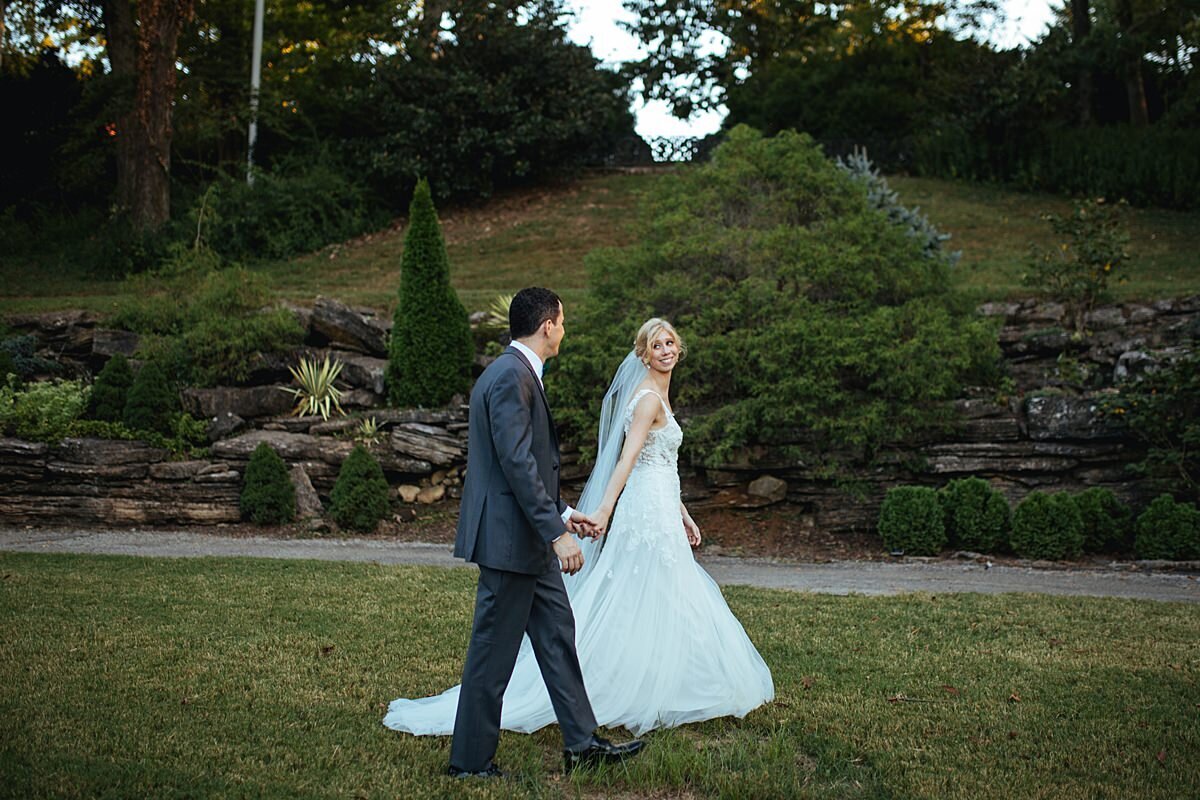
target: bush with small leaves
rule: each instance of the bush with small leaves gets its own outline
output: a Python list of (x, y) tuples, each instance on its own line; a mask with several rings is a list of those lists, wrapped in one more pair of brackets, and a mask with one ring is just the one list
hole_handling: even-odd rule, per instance
[(1116, 497), (1111, 490), (1099, 487), (1092, 487), (1076, 495), (1074, 501), (1080, 512), (1083, 520), (1084, 548), (1086, 552), (1109, 552), (1126, 548), (1129, 542), (1132, 518), (1130, 509)]
[(93, 384), (86, 415), (91, 419), (110, 422), (122, 421), (129, 391), (134, 381), (134, 375), (126, 357), (119, 353), (112, 356), (98, 374)]
[(1172, 496), (1164, 494), (1157, 497), (1138, 518), (1136, 523), (1135, 554), (1142, 559), (1192, 560), (1200, 558), (1200, 512), (1193, 504), (1176, 502)]
[(998, 552), (1007, 547), (1011, 520), (1011, 514), (1008, 503), (1003, 494), (981, 478), (973, 477), (950, 481), (938, 494), (943, 511), (945, 528), (950, 544), (962, 549), (988, 553)]
[(156, 432), (168, 436), (172, 435), (174, 424), (174, 413), (177, 409), (179, 399), (170, 387), (163, 371), (155, 362), (151, 361), (143, 365), (135, 377), (129, 392), (122, 418), (123, 423), (130, 429)]
[(1010, 542), (1015, 553), (1023, 558), (1042, 559), (1057, 559), (1077, 557), (1082, 551), (1084, 539), (1082, 516), (1072, 497), (1066, 493), (1048, 494), (1036, 491), (1029, 494), (1017, 507), (1013, 514)]
[(895, 487), (888, 492), (883, 502), (878, 525), (879, 534), (888, 550), (902, 552), (908, 555), (935, 555), (946, 545), (947, 539), (944, 528), (942, 511), (935, 491), (927, 487)]
[(288, 523), (294, 519), (296, 510), (295, 491), (289, 477), (286, 465), (276, 452), (266, 442), (262, 442), (254, 450), (246, 469), (240, 503), (242, 517), (260, 525)]
[(90, 387), (79, 381), (52, 380), (20, 384), (15, 375), (10, 375), (6, 381), (0, 381), (0, 435), (9, 435), (25, 439), (49, 442), (56, 442), (71, 434), (71, 429), (86, 408)]
[(366, 448), (358, 444), (343, 463), (331, 494), (330, 514), (338, 525), (347, 529), (365, 532), (373, 531), (380, 520), (387, 515), (389, 508), (390, 490), (380, 465)]

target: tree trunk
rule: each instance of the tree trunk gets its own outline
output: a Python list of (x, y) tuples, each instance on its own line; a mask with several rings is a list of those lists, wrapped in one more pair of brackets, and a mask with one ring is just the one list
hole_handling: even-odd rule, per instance
[(1134, 39), (1135, 22), (1132, 0), (1119, 0), (1116, 4), (1116, 14), (1118, 23), (1123, 35), (1121, 58), (1122, 77), (1125, 83), (1129, 110), (1129, 120), (1134, 126), (1143, 127), (1149, 125), (1148, 110), (1144, 81), (1141, 68), (1143, 55), (1137, 48)]
[(135, 9), (133, 0), (108, 0), (103, 4), (110, 62), (114, 75), (132, 87), (131, 97), (117, 123), (117, 205), (120, 212), (127, 213), (135, 230), (148, 231), (157, 228), (170, 218), (170, 185), (171, 115), (175, 92), (178, 37), (184, 23), (190, 16), (194, 0), (141, 0)]
[(1071, 0), (1072, 30), (1072, 42), (1078, 64), (1078, 71), (1076, 77), (1076, 94), (1079, 125), (1084, 127), (1092, 125), (1093, 120), (1092, 108), (1093, 88), (1093, 76), (1091, 66), (1087, 57), (1082, 51), (1082, 47), (1091, 31), (1090, 8), (1090, 0)]
[(115, 204), (119, 214), (127, 214), (138, 192), (136, 163), (137, 139), (133, 99), (137, 76), (137, 32), (131, 0), (106, 0), (102, 8), (107, 54), (113, 74), (119, 85), (119, 111), (116, 123), (116, 181)]

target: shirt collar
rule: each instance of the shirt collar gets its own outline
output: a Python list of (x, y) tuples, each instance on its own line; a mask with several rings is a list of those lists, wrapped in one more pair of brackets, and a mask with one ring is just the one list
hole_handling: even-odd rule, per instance
[(532, 368), (540, 383), (542, 383), (543, 363), (541, 359), (527, 346), (516, 340), (512, 340), (511, 345), (528, 361)]

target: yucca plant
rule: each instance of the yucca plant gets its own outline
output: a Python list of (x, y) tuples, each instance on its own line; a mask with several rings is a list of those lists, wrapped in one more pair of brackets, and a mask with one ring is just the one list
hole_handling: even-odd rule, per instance
[(366, 446), (378, 444), (380, 437), (379, 427), (375, 417), (363, 418), (355, 431), (354, 437), (355, 441)]
[(509, 309), (514, 296), (513, 294), (501, 294), (492, 300), (487, 310), (489, 315), (486, 320), (486, 324), (492, 327), (506, 329), (509, 323)]
[(340, 404), (341, 391), (333, 385), (343, 368), (343, 363), (339, 360), (330, 361), (327, 355), (322, 363), (302, 357), (297, 368), (289, 367), (290, 372), (298, 384), (300, 388), (281, 387), (283, 391), (290, 392), (298, 401), (291, 414), (296, 416), (319, 415), (326, 421), (335, 408), (340, 415), (345, 413)]

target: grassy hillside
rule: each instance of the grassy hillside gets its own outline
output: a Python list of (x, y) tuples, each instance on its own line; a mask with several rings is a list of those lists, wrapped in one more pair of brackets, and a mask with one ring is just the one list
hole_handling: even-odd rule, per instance
[[(638, 199), (659, 177), (660, 173), (596, 173), (564, 185), (507, 193), (480, 207), (443, 209), (441, 214), (452, 266), (452, 279), (469, 311), (484, 308), (493, 297), (534, 283), (553, 287), (569, 300), (577, 300), (588, 291), (584, 255), (597, 247), (625, 245), (634, 241)], [(1069, 211), (1070, 201), (1055, 196), (1032, 195), (941, 180), (897, 177), (891, 181), (906, 204), (920, 206), (936, 225), (953, 235), (951, 246), (964, 252), (956, 276), (959, 286), (978, 299), (1000, 299), (1028, 293), (1019, 282), (1031, 241), (1050, 245), (1051, 233), (1041, 214)], [(270, 276), (278, 296), (305, 303), (318, 294), (335, 296), (352, 303), (390, 308), (394, 303), (404, 230), (401, 219), (393, 227), (301, 257), (257, 267)], [(1134, 209), (1129, 213), (1133, 258), (1129, 284), (1117, 288), (1118, 297), (1146, 299), (1200, 292), (1200, 213)], [(0, 261), (0, 312), (81, 308), (109, 311), (125, 289), (120, 282), (91, 280), (64, 264), (21, 265)]]

